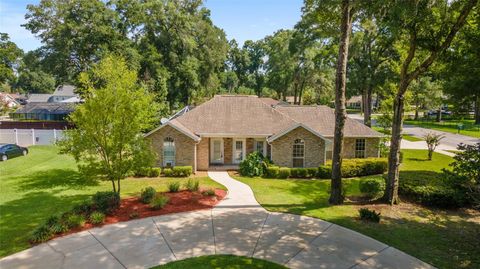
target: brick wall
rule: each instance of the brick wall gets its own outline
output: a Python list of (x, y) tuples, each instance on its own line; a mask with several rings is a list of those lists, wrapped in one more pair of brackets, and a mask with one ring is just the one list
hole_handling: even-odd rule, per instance
[(203, 137), (197, 146), (197, 170), (199, 170), (203, 171), (208, 170), (209, 166), (209, 153), (210, 141), (208, 137)]
[(157, 153), (157, 166), (163, 166), (163, 144), (164, 138), (169, 137), (173, 138), (175, 143), (175, 165), (180, 166), (190, 166), (194, 167), (195, 141), (189, 137), (169, 126), (166, 126), (147, 137), (147, 139), (150, 139), (153, 150)]
[(224, 144), (224, 164), (232, 164), (232, 153), (233, 147), (232, 142), (233, 144), (233, 139), (231, 138), (223, 138)]
[[(379, 157), (379, 152), (378, 147), (380, 140), (380, 138), (365, 138), (366, 157)], [(349, 158), (355, 158), (355, 147), (356, 139), (358, 138), (344, 138), (344, 140), (343, 157), (348, 159)]]
[(272, 160), (276, 165), (288, 167), (293, 167), (293, 162), (292, 158), (294, 139), (303, 139), (305, 142), (305, 156), (304, 167), (317, 167), (321, 164), (325, 164), (325, 155), (324, 157), (325, 144), (324, 140), (307, 130), (302, 127), (299, 127), (294, 130), (272, 142)]
[(254, 150), (254, 139), (252, 138), (247, 138), (246, 141), (246, 155), (247, 155), (253, 152)]

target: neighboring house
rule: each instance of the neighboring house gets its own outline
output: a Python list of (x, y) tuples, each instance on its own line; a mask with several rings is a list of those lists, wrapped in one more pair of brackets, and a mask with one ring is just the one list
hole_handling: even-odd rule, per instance
[[(255, 96), (245, 96), (217, 95), (210, 100), (167, 122), (145, 135), (158, 155), (158, 166), (191, 165), (196, 170), (207, 170), (212, 165), (237, 165), (251, 152), (258, 151), (270, 158), (276, 165), (290, 167), (318, 167), (331, 157), (335, 121), (334, 112), (331, 108), (324, 106), (297, 106), (285, 105), (278, 101), (270, 98), (259, 98)], [(383, 135), (354, 120), (347, 118), (345, 123), (344, 158), (356, 158), (379, 157), (378, 143)]]
[(6, 107), (10, 109), (19, 107), (20, 105), (20, 104), (15, 98), (15, 97), (11, 95), (13, 94), (3, 93), (0, 92), (0, 106), (2, 107)]
[[(362, 109), (362, 96), (360, 95), (356, 95), (358, 96), (353, 96), (346, 101), (346, 108), (351, 109)], [(376, 96), (373, 96), (372, 99), (372, 108), (376, 109), (377, 105), (377, 101)], [(331, 103), (334, 104), (334, 102)]]
[(39, 103), (44, 102), (53, 103), (62, 102), (66, 101), (69, 102), (79, 102), (79, 98), (77, 94), (74, 93), (75, 87), (71, 85), (59, 85), (55, 90), (53, 94), (29, 94), (27, 102), (30, 103)]
[(75, 105), (70, 103), (54, 103), (43, 102), (39, 103), (29, 103), (22, 107), (18, 109), (14, 112), (10, 113), (10, 118), (14, 120), (35, 120), (58, 121), (65, 121), (67, 116), (74, 111)]

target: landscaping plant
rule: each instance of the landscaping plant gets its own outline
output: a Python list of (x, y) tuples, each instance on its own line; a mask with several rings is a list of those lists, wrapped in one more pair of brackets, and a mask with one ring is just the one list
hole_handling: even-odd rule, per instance
[(66, 221), (65, 219), (66, 224), (70, 229), (84, 226), (85, 222), (85, 217), (81, 215), (73, 214), (71, 214), (67, 216)]
[(92, 198), (93, 204), (97, 210), (107, 214), (112, 214), (120, 205), (120, 197), (119, 193), (111, 191), (106, 191), (108, 192), (98, 192), (94, 194)]
[(190, 191), (195, 192), (199, 190), (199, 181), (197, 180), (188, 179), (186, 183), (185, 184), (185, 188), (189, 190)]
[(369, 198), (372, 199), (378, 198), (383, 196), (385, 189), (385, 179), (381, 178), (362, 178), (359, 183), (359, 190)]
[(169, 199), (169, 197), (159, 194), (161, 195), (156, 195), (155, 197), (150, 203), (151, 208), (155, 210), (161, 209), (168, 203)]
[(149, 186), (144, 189), (142, 189), (140, 197), (140, 201), (145, 204), (147, 204), (151, 202), (155, 196), (156, 194), (156, 190), (152, 187)]
[(445, 136), (431, 132), (429, 132), (423, 137), (426, 143), (427, 143), (428, 151), (428, 160), (432, 160), (432, 157), (433, 153), (438, 145), (440, 144), (440, 142)]
[(381, 222), (380, 221), (380, 213), (375, 211), (376, 210), (371, 210), (367, 208), (360, 208), (359, 211), (360, 219), (362, 220), (369, 221), (377, 223)]
[(180, 182), (176, 181), (175, 181), (173, 182), (172, 182), (168, 184), (168, 188), (169, 192), (178, 192), (180, 189)]
[(267, 163), (264, 160), (264, 158), (262, 154), (256, 151), (247, 155), (247, 156), (244, 160), (240, 162), (239, 167), (239, 171), (241, 175), (246, 176), (252, 177), (255, 176), (261, 176), (264, 174), (266, 167)]
[(215, 196), (215, 190), (212, 188), (208, 189), (207, 189), (202, 192), (203, 195), (206, 196)]
[(49, 240), (53, 235), (53, 233), (51, 229), (46, 225), (41, 225), (34, 230), (30, 238), (30, 241), (33, 243), (41, 243)]
[(91, 213), (89, 217), (90, 222), (95, 225), (102, 224), (104, 222), (105, 218), (105, 214), (101, 212), (97, 211), (95, 211)]
[(148, 170), (148, 177), (159, 177), (161, 173), (161, 168), (157, 167), (153, 167)]

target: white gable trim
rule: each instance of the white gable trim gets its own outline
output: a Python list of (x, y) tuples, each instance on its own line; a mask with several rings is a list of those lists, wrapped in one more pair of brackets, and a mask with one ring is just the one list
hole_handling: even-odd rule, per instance
[(322, 135), (311, 128), (301, 123), (297, 123), (299, 124), (295, 124), (281, 132), (270, 137), (266, 140), (270, 143), (279, 138), (285, 135), (299, 127), (301, 127), (305, 129), (319, 137), (325, 141), (325, 143), (331, 143), (331, 140)]
[(201, 140), (201, 138), (197, 136), (190, 134), (179, 128), (173, 124), (170, 123), (172, 122), (168, 122), (164, 124), (163, 124), (144, 135), (144, 137), (147, 137), (161, 129), (165, 127), (165, 126), (169, 126), (180, 132), (185, 135), (191, 138), (195, 141), (197, 142)]

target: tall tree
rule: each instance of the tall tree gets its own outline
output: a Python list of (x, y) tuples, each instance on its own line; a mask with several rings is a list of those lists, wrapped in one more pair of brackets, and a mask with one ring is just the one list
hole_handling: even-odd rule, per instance
[(332, 161), (332, 171), (331, 194), (329, 200), (330, 204), (342, 204), (344, 199), (342, 191), (342, 178), (341, 171), (343, 148), (344, 126), (346, 117), (345, 96), (346, 87), (348, 54), (353, 15), (352, 6), (352, 1), (348, 0), (342, 0), (341, 7), (341, 14), (340, 33), (341, 33), (338, 53), (338, 57), (336, 73), (335, 94), (335, 124)]
[(10, 41), (8, 34), (4, 33), (0, 33), (0, 84), (7, 83), (12, 84), (16, 81), (15, 71), (18, 66), (19, 61), (22, 55), (23, 55), (23, 51), (17, 47), (17, 46), (14, 42)]
[(405, 46), (405, 52), (403, 56), (400, 71), (400, 78), (394, 100), (392, 130), (390, 145), (387, 186), (384, 199), (390, 204), (398, 204), (399, 159), (401, 136), (406, 92), (411, 82), (425, 72), (450, 45), (458, 31), (462, 28), (470, 12), (476, 5), (478, 0), (455, 1), (414, 0), (410, 1), (396, 1), (385, 7), (389, 13), (384, 21), (389, 29), (394, 35), (399, 45)]

